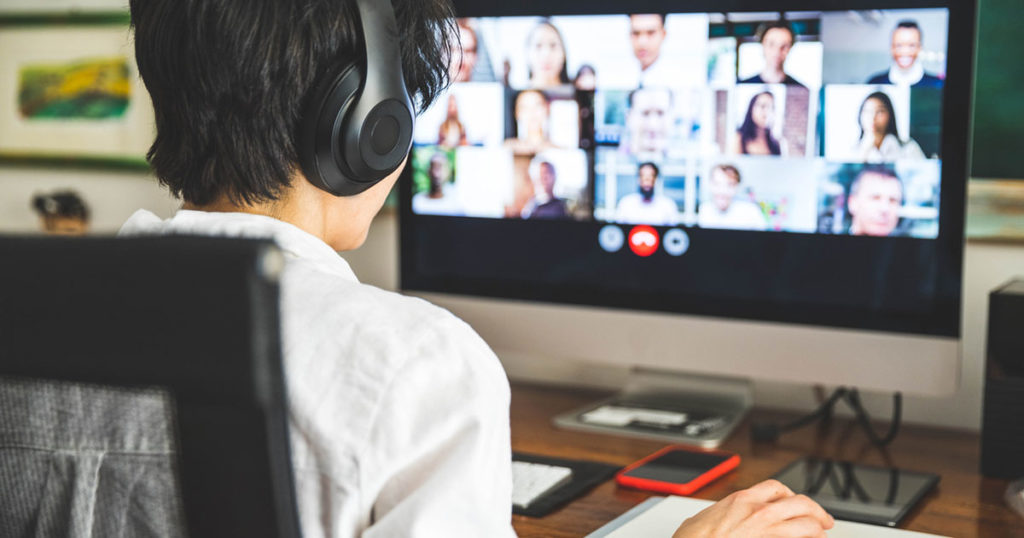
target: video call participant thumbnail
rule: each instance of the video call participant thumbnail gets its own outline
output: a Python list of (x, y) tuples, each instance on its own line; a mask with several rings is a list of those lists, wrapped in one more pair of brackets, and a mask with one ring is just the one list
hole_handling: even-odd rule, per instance
[(881, 166), (867, 166), (859, 173), (851, 184), (847, 206), (847, 210), (851, 218), (851, 223), (849, 231), (851, 235), (889, 236), (902, 235), (897, 231), (905, 192), (902, 182), (892, 169)]
[(641, 88), (631, 91), (628, 96), (626, 119), (626, 138), (620, 147), (627, 153), (642, 159), (659, 160), (665, 157), (671, 132), (673, 96), (668, 88)]
[(749, 201), (737, 199), (737, 195), (741, 181), (741, 174), (735, 166), (728, 164), (719, 164), (712, 169), (708, 185), (710, 192), (709, 202), (702, 205), (698, 217), (698, 226), (706, 228), (761, 231), (766, 229), (766, 222), (764, 214), (757, 205)]
[(459, 216), (464, 215), (464, 210), (455, 193), (455, 189), (452, 183), (453, 177), (453, 171), (448, 154), (444, 151), (436, 151), (430, 156), (427, 171), (427, 177), (429, 181), (428, 191), (416, 193), (412, 200), (412, 210), (418, 214), (425, 214)]
[(534, 88), (548, 88), (570, 83), (566, 63), (567, 54), (564, 40), (561, 33), (551, 21), (545, 19), (539, 22), (530, 32), (527, 37), (527, 55), (529, 87)]
[(872, 93), (863, 101), (858, 115), (861, 134), (858, 142), (851, 155), (855, 161), (872, 163), (893, 162), (900, 159), (924, 159), (925, 155), (917, 142), (910, 138), (904, 141), (899, 137), (893, 104), (891, 99), (885, 92), (877, 91)]
[(731, 148), (731, 153), (746, 155), (763, 155), (778, 156), (783, 155), (783, 145), (773, 133), (773, 128), (776, 117), (775, 95), (769, 91), (764, 91), (755, 95), (750, 101), (744, 116), (744, 121), (737, 130)]
[(565, 219), (570, 217), (566, 200), (559, 198), (555, 195), (555, 187), (557, 179), (557, 170), (552, 162), (538, 157), (531, 164), (529, 171), (534, 190), (534, 196), (525, 204), (520, 216), (525, 219)]
[(781, 21), (762, 24), (758, 30), (757, 35), (762, 46), (765, 62), (765, 66), (759, 74), (739, 82), (743, 83), (776, 84), (780, 83), (804, 87), (801, 83), (785, 72), (784, 67), (788, 56), (796, 40), (796, 34), (787, 22)]
[(459, 36), (459, 43), (452, 47), (451, 70), (450, 78), (452, 82), (468, 82), (472, 79), (472, 75), (477, 63), (478, 43), (477, 34), (466, 19), (458, 19), (457, 24)]
[(550, 112), (551, 104), (549, 98), (540, 90), (532, 89), (519, 92), (515, 97), (513, 109), (516, 137), (507, 140), (505, 144), (517, 154), (531, 155), (553, 146), (550, 137)]
[(644, 162), (638, 168), (637, 186), (638, 192), (628, 194), (619, 200), (616, 208), (615, 221), (620, 223), (631, 224), (643, 224), (671, 226), (677, 224), (679, 220), (679, 208), (673, 200), (656, 192), (660, 175), (660, 168), (652, 162)]
[(872, 76), (869, 80), (868, 84), (887, 84), (902, 85), (923, 88), (943, 88), (943, 80), (936, 76), (926, 73), (918, 60), (922, 47), (923, 32), (917, 22), (912, 20), (906, 20), (898, 23), (891, 36), (891, 51), (893, 62), (889, 70)]
[(634, 14), (629, 16), (630, 22), (630, 39), (634, 55), (640, 67), (638, 86), (643, 88), (658, 87), (678, 87), (685, 84), (680, 69), (673, 65), (662, 53), (662, 46), (667, 35), (665, 27), (666, 14)]

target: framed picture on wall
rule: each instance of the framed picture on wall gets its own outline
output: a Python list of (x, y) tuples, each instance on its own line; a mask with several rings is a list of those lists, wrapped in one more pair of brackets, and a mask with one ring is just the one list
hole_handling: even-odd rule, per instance
[(145, 155), (155, 136), (154, 116), (151, 101), (138, 75), (127, 19), (124, 15), (112, 17), (62, 18), (0, 19), (0, 99), (0, 160), (54, 160), (81, 161), (145, 167)]
[(83, 13), (128, 13), (128, 0), (3, 0), (0, 4), (0, 14), (9, 15), (54, 14)]

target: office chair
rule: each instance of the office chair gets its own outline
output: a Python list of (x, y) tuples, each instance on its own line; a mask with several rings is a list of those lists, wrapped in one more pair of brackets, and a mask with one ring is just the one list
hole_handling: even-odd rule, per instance
[[(279, 332), (278, 281), (284, 258), (271, 241), (171, 236), (150, 238), (90, 239), (0, 238), (0, 384), (46, 380), (118, 387), (164, 387), (172, 402), (171, 430), (176, 433), (177, 449), (171, 465), (176, 471), (179, 493), (189, 538), (300, 538), (290, 456), (286, 399)], [(0, 460), (0, 488), (13, 487), (11, 466)], [(18, 425), (0, 424), (0, 434), (9, 433)]]

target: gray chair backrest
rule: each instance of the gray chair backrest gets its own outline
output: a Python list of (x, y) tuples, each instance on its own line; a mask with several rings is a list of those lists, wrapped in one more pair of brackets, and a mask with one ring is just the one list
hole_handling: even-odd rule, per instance
[[(22, 429), (30, 438), (79, 443), (74, 448), (133, 446), (143, 452), (170, 445), (170, 474), (178, 482), (165, 488), (139, 487), (141, 498), (127, 503), (142, 512), (125, 517), (150, 517), (154, 500), (165, 505), (164, 518), (180, 517), (176, 496), (179, 489), (188, 535), (193, 538), (257, 537), (296, 538), (300, 536), (289, 447), (286, 395), (279, 334), (278, 279), (284, 260), (270, 241), (174, 236), (169, 237), (84, 239), (0, 238), (0, 382), (10, 399), (33, 403), (21, 412), (0, 412), (0, 489), (10, 494), (26, 473), (38, 472), (3, 450), (4, 435)], [(118, 482), (100, 478), (93, 500), (97, 514), (104, 509), (104, 499), (135, 492), (116, 491)], [(99, 432), (83, 432), (83, 424), (96, 419), (107, 426)], [(53, 518), (52, 506), (36, 506), (34, 518)], [(88, 456), (74, 462), (79, 477), (89, 472)], [(63, 409), (49, 409), (46, 402), (62, 402)], [(130, 471), (139, 461), (121, 462)], [(34, 521), (37, 536), (45, 521)], [(63, 384), (42, 384), (37, 380), (52, 380)], [(70, 496), (76, 484), (64, 486)]]

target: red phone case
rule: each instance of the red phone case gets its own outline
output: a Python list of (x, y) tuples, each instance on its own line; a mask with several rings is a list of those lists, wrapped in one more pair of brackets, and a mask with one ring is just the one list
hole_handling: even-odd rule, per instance
[[(620, 485), (627, 487), (677, 495), (690, 495), (709, 483), (736, 468), (740, 462), (739, 455), (727, 452), (711, 450), (702, 450), (682, 445), (670, 445), (628, 466), (617, 473), (616, 482)], [(628, 472), (641, 466), (666, 453), (679, 450), (707, 454), (717, 454), (727, 458), (689, 482), (682, 484), (649, 479), (626, 476)]]

